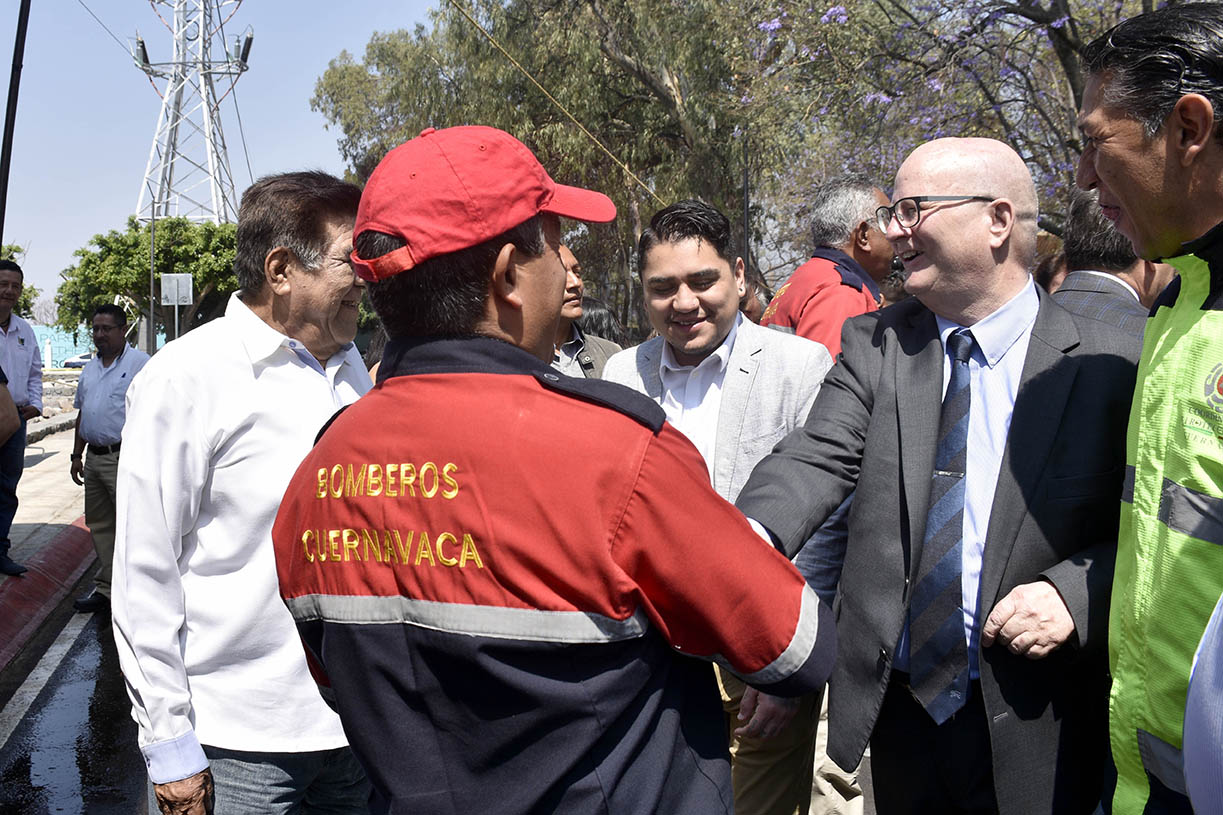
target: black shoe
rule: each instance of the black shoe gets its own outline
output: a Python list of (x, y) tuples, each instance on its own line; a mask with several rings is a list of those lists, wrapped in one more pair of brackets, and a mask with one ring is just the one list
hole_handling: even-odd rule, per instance
[(73, 605), (77, 612), (85, 613), (100, 612), (108, 612), (110, 609), (110, 598), (95, 591), (88, 595), (78, 598), (74, 601)]
[(14, 561), (6, 554), (0, 556), (0, 573), (11, 576), (20, 576), (29, 570), (26, 567)]

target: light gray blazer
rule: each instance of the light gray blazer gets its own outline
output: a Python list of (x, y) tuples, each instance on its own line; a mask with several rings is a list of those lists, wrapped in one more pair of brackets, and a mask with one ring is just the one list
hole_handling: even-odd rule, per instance
[[(743, 319), (739, 325), (722, 387), (714, 455), (713, 488), (727, 500), (734, 501), (755, 465), (790, 431), (803, 425), (825, 375), (834, 362), (823, 344), (764, 328)], [(609, 358), (603, 372), (603, 379), (625, 385), (662, 404), (663, 394), (659, 368), (664, 340), (658, 336), (634, 348), (625, 349)]]

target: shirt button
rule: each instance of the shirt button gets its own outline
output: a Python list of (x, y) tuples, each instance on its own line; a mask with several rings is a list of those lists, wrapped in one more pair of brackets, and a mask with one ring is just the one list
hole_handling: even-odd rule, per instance
[(558, 382), (559, 378), (556, 374), (546, 373), (542, 376), (546, 379), (553, 382)]

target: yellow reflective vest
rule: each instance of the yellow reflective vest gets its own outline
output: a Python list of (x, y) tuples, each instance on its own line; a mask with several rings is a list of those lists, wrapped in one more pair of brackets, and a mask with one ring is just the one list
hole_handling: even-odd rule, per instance
[(1198, 240), (1185, 245), (1186, 254), (1169, 260), (1180, 272), (1147, 322), (1127, 438), (1127, 466), (1109, 628), (1110, 667), (1113, 679), (1110, 698), (1110, 740), (1118, 777), (1112, 812), (1118, 815), (1142, 812), (1155, 782), (1184, 795), (1185, 788), (1181, 757), (1183, 720), (1193, 655), (1223, 586), (1223, 223)]

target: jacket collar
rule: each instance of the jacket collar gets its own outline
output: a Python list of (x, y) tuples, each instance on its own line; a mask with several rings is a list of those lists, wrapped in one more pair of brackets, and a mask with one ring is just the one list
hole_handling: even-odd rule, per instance
[(457, 337), (439, 337), (404, 338), (388, 341), (378, 375), (379, 382), (394, 376), (441, 373), (541, 374), (551, 372), (550, 366), (518, 347), (501, 340), (480, 336)]

